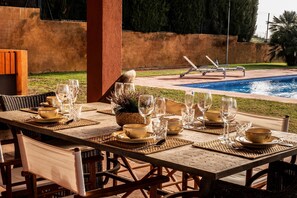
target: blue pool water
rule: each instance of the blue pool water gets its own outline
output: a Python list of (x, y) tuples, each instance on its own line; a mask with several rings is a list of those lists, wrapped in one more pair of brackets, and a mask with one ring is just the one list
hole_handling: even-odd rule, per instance
[(258, 94), (265, 95), (282, 97), (289, 98), (297, 98), (297, 76), (277, 76), (279, 77), (258, 78), (254, 79), (240, 80), (236, 80), (220, 82), (214, 82), (194, 84), (181, 85), (183, 86), (197, 88), (201, 88), (217, 90), (226, 91), (245, 93)]

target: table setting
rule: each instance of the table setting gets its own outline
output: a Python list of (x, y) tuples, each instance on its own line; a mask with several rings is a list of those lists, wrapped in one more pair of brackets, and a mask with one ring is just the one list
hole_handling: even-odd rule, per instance
[[(259, 127), (253, 127), (251, 121), (237, 122), (236, 120), (237, 106), (237, 102), (235, 98), (229, 97), (222, 97), (221, 106), (219, 113), (214, 111), (209, 114), (207, 118), (204, 116), (204, 112), (201, 120), (203, 129), (210, 128), (212, 127), (206, 127), (205, 123), (205, 119), (207, 119), (219, 122), (223, 122), (224, 127), (222, 131), (224, 133), (217, 133), (218, 139), (206, 142), (196, 142), (192, 145), (196, 147), (210, 150), (229, 154), (251, 159), (261, 157), (286, 150), (297, 146), (296, 142), (289, 141), (273, 135), (271, 130), (267, 128)], [(192, 123), (190, 130), (195, 130), (195, 125)], [(208, 130), (202, 132), (208, 132), (214, 134), (216, 134), (211, 131), (206, 131)], [(229, 134), (233, 132), (237, 133), (231, 135)], [(198, 127), (197, 127), (196, 131), (200, 131)]]
[[(83, 104), (76, 104), (77, 99), (79, 91), (79, 81), (76, 79), (69, 79), (67, 84), (57, 84), (55, 92), (57, 94), (54, 96), (47, 96), (45, 101), (40, 103), (40, 106), (37, 107), (25, 108), (19, 110), (35, 114), (26, 119), (25, 122), (42, 127), (46, 128), (50, 128), (53, 130), (60, 130), (70, 128), (90, 125), (99, 124), (99, 122), (94, 121), (81, 118), (81, 111), (92, 110), (89, 108), (83, 108)], [(92, 109), (93, 111), (97, 109)]]

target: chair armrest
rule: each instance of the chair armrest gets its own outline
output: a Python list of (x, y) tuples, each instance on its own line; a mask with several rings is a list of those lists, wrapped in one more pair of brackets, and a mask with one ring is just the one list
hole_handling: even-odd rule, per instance
[(246, 182), (245, 186), (250, 187), (251, 187), (252, 183), (261, 177), (267, 174), (268, 174), (269, 170), (268, 168), (263, 170), (262, 170), (258, 172), (246, 181)]
[(4, 157), (4, 162), (0, 162), (0, 167), (8, 166), (12, 166), (12, 165), (16, 166), (20, 166), (22, 163), (21, 164), (21, 159), (16, 159), (10, 158), (12, 159), (5, 159)]

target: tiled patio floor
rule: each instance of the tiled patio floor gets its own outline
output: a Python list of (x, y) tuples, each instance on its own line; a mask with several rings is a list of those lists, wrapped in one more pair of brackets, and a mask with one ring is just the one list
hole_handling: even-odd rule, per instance
[[(256, 78), (277, 76), (292, 75), (297, 75), (297, 69), (273, 69), (269, 70), (256, 70), (246, 71), (246, 76), (244, 77), (242, 76), (242, 72), (239, 71), (227, 72), (227, 76), (224, 80), (222, 73), (210, 73), (203, 76), (197, 72), (192, 72), (186, 75), (182, 78), (179, 77), (179, 75), (168, 76), (146, 77), (137, 77), (135, 81), (136, 86), (137, 85), (155, 87), (171, 89), (186, 90), (190, 90), (188, 89), (194, 90), (194, 88), (183, 87), (179, 85), (184, 84), (190, 84), (197, 83), (214, 82), (221, 81), (234, 80), (238, 79), (239, 80), (243, 79)], [(297, 103), (297, 99), (292, 99), (261, 95), (253, 94), (236, 93), (234, 92), (218, 91), (212, 90), (212, 93), (216, 94), (227, 95), (235, 97), (253, 98), (260, 99), (278, 101), (290, 103)], [(200, 91), (206, 91), (202, 89), (195, 88), (195, 90)]]

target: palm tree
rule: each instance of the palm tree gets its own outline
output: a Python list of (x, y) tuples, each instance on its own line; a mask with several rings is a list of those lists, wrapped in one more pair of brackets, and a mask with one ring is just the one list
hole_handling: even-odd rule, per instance
[(270, 61), (274, 58), (283, 58), (286, 62), (288, 66), (290, 66), (297, 65), (297, 16), (296, 12), (292, 11), (286, 11), (281, 15), (278, 17), (280, 18), (274, 17), (272, 22), (271, 25), (269, 29), (270, 29), (272, 33), (270, 40), (270, 46), (272, 46), (269, 53), (270, 53)]

